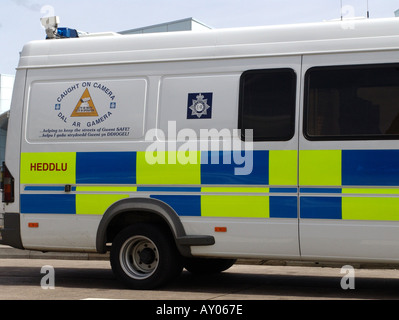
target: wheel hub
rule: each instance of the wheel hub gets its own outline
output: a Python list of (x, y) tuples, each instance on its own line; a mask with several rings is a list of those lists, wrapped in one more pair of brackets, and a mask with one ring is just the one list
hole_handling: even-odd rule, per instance
[(155, 258), (155, 253), (152, 249), (148, 248), (146, 248), (141, 251), (138, 252), (140, 259), (141, 262), (145, 264), (151, 264), (154, 262)]
[(158, 266), (159, 260), (158, 251), (156, 246), (149, 238), (142, 236), (134, 236), (126, 241), (122, 247), (120, 255), (121, 266), (129, 276), (135, 279), (145, 279), (151, 276), (156, 270)]

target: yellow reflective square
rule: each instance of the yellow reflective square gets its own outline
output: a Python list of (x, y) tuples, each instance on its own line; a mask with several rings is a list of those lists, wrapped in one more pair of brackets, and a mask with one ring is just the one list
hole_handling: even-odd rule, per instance
[(137, 171), (136, 173), (138, 185), (201, 185), (201, 153), (196, 151), (188, 152), (137, 152)]
[(299, 169), (300, 167), (299, 176), (300, 186), (342, 186), (342, 150), (301, 150), (300, 152)]
[(210, 195), (201, 197), (201, 215), (204, 217), (218, 217), (241, 218), (270, 218), (269, 207), (269, 196), (228, 196)]
[(399, 197), (342, 197), (342, 220), (357, 220), (382, 221), (399, 221)]
[(21, 153), (21, 184), (76, 184), (76, 153)]
[(121, 200), (129, 197), (128, 195), (108, 194), (77, 194), (76, 197), (76, 215), (103, 215), (110, 206), (117, 202)]
[(276, 151), (269, 151), (269, 185), (274, 186), (297, 186), (298, 180), (298, 152), (295, 150), (280, 150)]

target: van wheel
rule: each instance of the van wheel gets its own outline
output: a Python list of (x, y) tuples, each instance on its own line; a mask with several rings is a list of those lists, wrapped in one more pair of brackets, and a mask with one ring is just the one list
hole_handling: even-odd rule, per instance
[(182, 266), (181, 257), (168, 230), (159, 225), (146, 224), (142, 223), (130, 226), (119, 233), (113, 241), (110, 258), (112, 269), (117, 278), (123, 282), (132, 289), (136, 289), (147, 290), (156, 288), (167, 283), (182, 272)]
[(190, 258), (185, 260), (184, 265), (185, 269), (191, 273), (196, 274), (211, 274), (220, 273), (227, 270), (235, 264), (237, 260), (233, 259), (217, 259), (195, 258)]

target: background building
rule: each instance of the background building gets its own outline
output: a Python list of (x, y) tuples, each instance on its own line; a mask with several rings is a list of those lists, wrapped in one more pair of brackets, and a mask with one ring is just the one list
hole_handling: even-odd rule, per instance
[(212, 28), (197, 20), (193, 18), (184, 19), (155, 25), (140, 28), (123, 31), (119, 32), (120, 34), (125, 35), (133, 34), (154, 33), (167, 32), (190, 31), (199, 31), (208, 30), (212, 29)]
[(11, 75), (1, 75), (0, 73), (0, 114), (2, 114), (5, 112), (9, 111), (11, 103), (12, 92), (15, 78), (15, 76)]

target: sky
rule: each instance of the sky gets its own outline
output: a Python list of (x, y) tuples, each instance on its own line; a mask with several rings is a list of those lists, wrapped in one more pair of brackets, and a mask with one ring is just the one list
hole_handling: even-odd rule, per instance
[(91, 32), (115, 31), (115, 32), (143, 27), (192, 17), (214, 28), (228, 28), (313, 22), (336, 19), (341, 18), (341, 2), (343, 16), (366, 16), (368, 3), (371, 19), (378, 18), (394, 17), (394, 13), (399, 7), (399, 0), (227, 0), (94, 0), (0, 0), (0, 74), (15, 74), (15, 69), (18, 64), (19, 53), (22, 49), (24, 44), (33, 40), (44, 40), (45, 32), (40, 23), (40, 18), (56, 15), (60, 17), (60, 26)]

